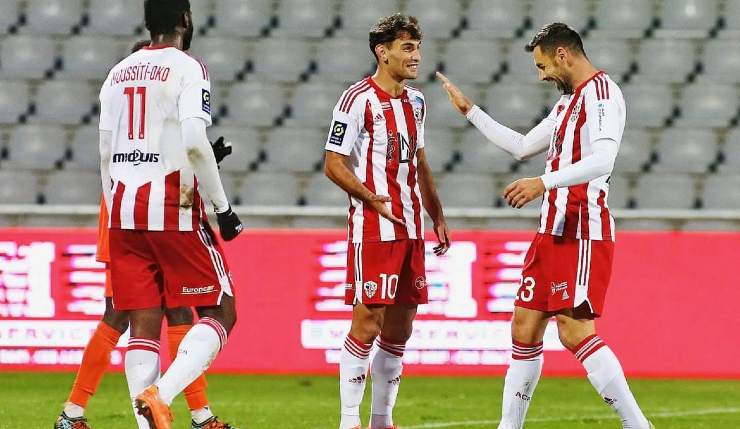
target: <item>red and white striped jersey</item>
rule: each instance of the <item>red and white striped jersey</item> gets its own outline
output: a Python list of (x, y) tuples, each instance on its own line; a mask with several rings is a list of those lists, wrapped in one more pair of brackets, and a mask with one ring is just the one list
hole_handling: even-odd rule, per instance
[(196, 178), (189, 164), (181, 136), (181, 121), (191, 118), (201, 118), (211, 125), (210, 104), (210, 84), (207, 69), (204, 64), (175, 47), (163, 46), (144, 48), (130, 55), (112, 68), (100, 91), (100, 121), (99, 130), (112, 131), (110, 168), (112, 196), (109, 220), (109, 228), (157, 231), (192, 231), (198, 229), (205, 215), (204, 205), (198, 190)]
[[(626, 106), (620, 89), (609, 76), (602, 72), (598, 72), (574, 90), (573, 94), (562, 96), (550, 114), (549, 118), (555, 120), (556, 126), (551, 137), (546, 163), (546, 173), (559, 170), (577, 162), (592, 153), (592, 143), (600, 139), (609, 138), (620, 144), (625, 124), (626, 114)], [(609, 189), (609, 174), (583, 184), (552, 189), (544, 194), (541, 212), (540, 233), (572, 238), (613, 241), (615, 236), (614, 220), (607, 205), (607, 200)]]
[(349, 156), (353, 172), (368, 189), (378, 195), (390, 196), (391, 201), (386, 203), (396, 217), (405, 220), (405, 226), (395, 224), (384, 218), (357, 198), (350, 196), (350, 206), (348, 220), (349, 240), (354, 243), (398, 240), (403, 239), (422, 239), (424, 231), (421, 194), (417, 178), (417, 163), (416, 150), (424, 147), (424, 126), (426, 107), (423, 94), (417, 89), (406, 86), (400, 97), (393, 97), (385, 92), (369, 77), (351, 86), (343, 93), (333, 111), (333, 118), (325, 149)]

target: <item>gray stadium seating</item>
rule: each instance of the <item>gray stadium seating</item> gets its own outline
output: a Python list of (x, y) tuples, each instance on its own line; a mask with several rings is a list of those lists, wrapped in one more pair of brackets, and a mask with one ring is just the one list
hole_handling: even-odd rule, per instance
[(693, 208), (696, 200), (696, 182), (692, 176), (683, 174), (646, 174), (639, 177), (635, 194), (637, 201), (637, 207), (643, 209), (661, 209), (665, 208), (686, 209)]
[(36, 115), (32, 118), (36, 122), (42, 122), (56, 124), (74, 125), (81, 123), (83, 116), (89, 113), (92, 107), (91, 101), (96, 98), (97, 91), (93, 91), (92, 87), (85, 82), (75, 81), (51, 80), (41, 84), (34, 98), (36, 106)]
[(639, 72), (637, 79), (642, 82), (678, 83), (684, 82), (695, 67), (696, 60), (696, 48), (694, 42), (669, 39), (651, 39), (641, 43), (638, 56)]
[(663, 132), (659, 139), (657, 149), (659, 156), (659, 162), (654, 166), (652, 171), (659, 172), (686, 173), (703, 173), (707, 171), (710, 164), (716, 160), (718, 151), (717, 136), (713, 131), (705, 129), (687, 128), (672, 128)]
[(317, 171), (324, 152), (326, 137), (325, 128), (318, 129), (301, 127), (293, 128), (280, 127), (272, 130), (267, 138), (265, 146), (267, 154), (267, 163), (259, 168), (265, 171), (303, 173), (309, 173)]
[(699, 77), (700, 80), (709, 82), (722, 83), (740, 83), (740, 76), (737, 72), (740, 68), (740, 52), (737, 41), (729, 40), (714, 40), (709, 40), (705, 45), (701, 60), (703, 67), (703, 72)]
[(57, 35), (71, 34), (72, 27), (80, 23), (82, 15), (83, 0), (29, 0), (27, 4), (25, 16), (27, 17), (26, 24), (23, 28), (23, 32), (27, 33)]
[(99, 204), (102, 186), (99, 172), (67, 171), (60, 171), (51, 174), (46, 177), (46, 185), (44, 188), (44, 194), (47, 204)]
[(143, 13), (132, 13), (131, 6), (118, 0), (89, 0), (89, 24), (86, 28), (86, 32), (97, 34), (128, 36), (133, 35), (138, 26), (143, 28)]
[(100, 36), (82, 36), (70, 38), (64, 42), (62, 53), (63, 69), (58, 76), (67, 78), (82, 79), (89, 79), (99, 81), (103, 81), (112, 67), (120, 61), (129, 51), (128, 46), (124, 47), (117, 39)]
[(296, 177), (290, 174), (280, 173), (264, 173), (260, 172), (245, 176), (241, 187), (239, 191), (239, 197), (242, 204), (251, 205), (268, 205), (291, 206), (296, 204), (299, 196), (298, 183)]
[(492, 82), (494, 74), (498, 72), (501, 66), (502, 48), (500, 44), (495, 40), (476, 40), (460, 39), (452, 41), (448, 44), (446, 54), (444, 58), (445, 69), (445, 74), (453, 80), (463, 83), (488, 83)]
[(294, 82), (298, 81), (300, 74), (306, 70), (309, 64), (310, 55), (308, 42), (301, 39), (270, 38), (262, 40), (256, 44), (252, 57), (254, 65), (254, 73), (256, 78), (268, 82)]
[(660, 30), (656, 31), (656, 36), (660, 37), (675, 38), (700, 38), (707, 37), (710, 30), (716, 25), (718, 14), (718, 0), (662, 0), (659, 4), (660, 6), (658, 14), (661, 24)]
[(7, 78), (38, 79), (42, 78), (47, 70), (51, 69), (54, 63), (56, 56), (56, 47), (52, 39), (45, 37), (23, 36), (10, 36), (3, 39), (0, 48), (0, 76)]
[(702, 199), (704, 208), (711, 209), (740, 209), (740, 192), (737, 191), (740, 189), (740, 176), (736, 170), (735, 174), (721, 175), (712, 175), (707, 178), (704, 183)]
[(278, 3), (277, 13), (279, 24), (278, 28), (275, 30), (275, 34), (294, 36), (319, 37), (323, 36), (326, 29), (331, 27), (336, 16), (336, 12), (332, 1), (328, 0), (284, 0)]
[(705, 127), (726, 127), (738, 111), (738, 87), (734, 85), (708, 84), (704, 83), (687, 86), (683, 89), (679, 103), (681, 111), (681, 118), (677, 121), (677, 125)]
[(440, 198), (447, 207), (493, 207), (496, 197), (496, 189), (494, 181), (490, 175), (482, 174), (450, 173), (437, 178), (437, 187)]
[(530, 14), (534, 29), (540, 29), (543, 25), (555, 22), (562, 22), (566, 23), (576, 30), (581, 31), (587, 27), (589, 16), (589, 3), (585, 0), (534, 0)]
[(339, 37), (326, 40), (319, 45), (316, 56), (316, 61), (318, 68), (318, 74), (313, 79), (321, 81), (342, 83), (347, 86), (374, 72), (376, 66), (376, 62), (369, 49), (367, 39)]
[(0, 170), (0, 200), (4, 204), (32, 204), (36, 203), (38, 192), (38, 188), (37, 179), (35, 175), (29, 171)]
[(214, 31), (218, 34), (226, 36), (247, 37), (258, 37), (261, 33), (262, 29), (267, 28), (271, 17), (273, 13), (273, 2), (269, 0), (219, 0), (215, 2), (215, 14), (216, 25)]
[(242, 173), (249, 171), (252, 165), (258, 162), (260, 155), (263, 150), (262, 140), (258, 132), (255, 128), (218, 126), (209, 128), (208, 134), (211, 141), (215, 141), (220, 136), (224, 136), (225, 140), (232, 143), (232, 154), (223, 160), (220, 165), (221, 171), (225, 172)]
[(305, 126), (328, 127), (332, 117), (332, 109), (340, 98), (345, 89), (345, 85), (335, 84), (324, 84), (310, 83), (296, 87), (291, 100), (291, 107), (292, 113), (288, 123), (292, 125)]
[(236, 74), (244, 69), (247, 61), (247, 44), (242, 40), (232, 37), (202, 37), (198, 38), (194, 38), (191, 50), (192, 54), (197, 57), (202, 59), (208, 68), (209, 76), (211, 80), (220, 81), (231, 81), (235, 79)]
[(30, 101), (28, 84), (24, 81), (20, 80), (0, 80), (0, 124), (15, 124), (21, 114), (25, 113), (28, 107)]
[(462, 11), (461, 3), (445, 0), (408, 0), (406, 7), (406, 12), (413, 15), (418, 18), (422, 29), (428, 39), (445, 39), (449, 38), (453, 30), (458, 27), (461, 21)]
[(224, 122), (231, 125), (236, 124), (254, 126), (271, 126), (274, 122), (281, 114), (285, 106), (285, 90), (280, 86), (273, 84), (254, 82), (238, 84), (231, 87), (227, 102), (229, 113), (228, 117), (224, 118)]
[(637, 84), (625, 85), (621, 87), (626, 104), (628, 106), (629, 123), (631, 127), (658, 127), (663, 125), (665, 120), (671, 116), (674, 106), (672, 90), (668, 85), (650, 84)]
[(466, 14), (468, 25), (467, 31), (463, 32), (463, 37), (471, 40), (496, 38), (513, 38), (517, 30), (523, 26), (525, 17), (526, 3), (518, 0), (472, 0), (469, 6)]
[(484, 104), (487, 108), (490, 115), (499, 122), (511, 128), (530, 128), (535, 125), (535, 121), (542, 113), (545, 106), (542, 88), (539, 84), (525, 84), (500, 84), (491, 86), (486, 96)]
[(651, 24), (653, 13), (653, 2), (644, 0), (622, 0), (618, 1), (597, 1), (594, 14), (597, 26), (595, 30), (590, 33), (590, 36), (598, 37), (621, 38), (637, 38), (642, 37)]
[(20, 169), (33, 169), (38, 170), (54, 168), (57, 162), (63, 159), (65, 153), (67, 136), (66, 132), (62, 127), (47, 125), (26, 125), (15, 127), (10, 136), (8, 144), (9, 159), (3, 163), (3, 168)]
[[(399, 0), (375, 0), (371, 2), (364, 0), (343, 0), (341, 4), (340, 14), (342, 26), (338, 33), (344, 37), (360, 37), (367, 40), (370, 28), (381, 18), (401, 11)], [(426, 29), (422, 27), (423, 32)]]
[(486, 174), (495, 173), (510, 173), (512, 165), (516, 160), (509, 154), (490, 142), (477, 129), (473, 128), (465, 131), (462, 136), (460, 148), (461, 161), (456, 171), (468, 173), (482, 173)]

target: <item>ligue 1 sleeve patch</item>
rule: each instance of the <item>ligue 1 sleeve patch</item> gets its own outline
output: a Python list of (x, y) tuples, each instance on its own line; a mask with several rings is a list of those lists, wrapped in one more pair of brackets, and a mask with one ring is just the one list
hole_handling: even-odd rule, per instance
[(333, 123), (329, 140), (330, 143), (341, 146), (347, 129), (347, 124), (339, 121), (335, 121)]
[(210, 115), (211, 114), (210, 93), (207, 89), (202, 89), (202, 110), (206, 113)]

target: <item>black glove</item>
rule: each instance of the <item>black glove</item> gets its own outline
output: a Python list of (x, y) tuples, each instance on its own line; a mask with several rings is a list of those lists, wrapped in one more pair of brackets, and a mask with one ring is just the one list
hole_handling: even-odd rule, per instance
[(243, 225), (237, 214), (232, 211), (231, 206), (223, 213), (216, 213), (217, 221), (222, 239), (225, 241), (230, 241), (237, 237), (243, 231)]
[(232, 153), (232, 148), (231, 143), (227, 145), (224, 141), (224, 137), (220, 136), (215, 142), (210, 142), (217, 164), (220, 164), (221, 161)]

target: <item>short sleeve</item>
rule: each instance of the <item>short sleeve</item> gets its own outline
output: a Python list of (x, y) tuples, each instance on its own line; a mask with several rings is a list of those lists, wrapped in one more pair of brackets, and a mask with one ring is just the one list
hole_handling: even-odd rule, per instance
[(625, 115), (618, 99), (619, 91), (612, 90), (611, 96), (599, 96), (595, 90), (588, 93), (585, 99), (586, 107), (586, 122), (589, 132), (589, 137), (592, 142), (601, 139), (610, 139), (620, 143), (625, 123)]
[(363, 125), (363, 114), (362, 103), (358, 101), (361, 97), (355, 100), (352, 105), (343, 109), (342, 106), (344, 99), (343, 94), (333, 111), (332, 120), (324, 150), (335, 152), (349, 157), (362, 131)]
[(113, 122), (111, 101), (109, 98), (108, 93), (110, 74), (102, 86), (99, 95), (100, 112), (99, 123), (99, 131), (113, 131), (114, 126)]
[(203, 63), (192, 58), (188, 58), (184, 72), (183, 78), (182, 89), (178, 101), (179, 118), (180, 122), (190, 118), (200, 118), (206, 121), (207, 125), (210, 126), (212, 122), (211, 117), (211, 105), (210, 82), (208, 79), (208, 72), (206, 67)]

